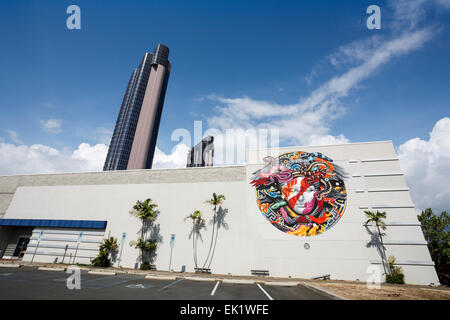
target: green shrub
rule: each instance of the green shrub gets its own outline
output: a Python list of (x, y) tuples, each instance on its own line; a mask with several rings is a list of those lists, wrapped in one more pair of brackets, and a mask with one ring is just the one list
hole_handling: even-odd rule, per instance
[(151, 266), (149, 262), (144, 262), (140, 265), (140, 269), (143, 270), (150, 270), (151, 268)]
[(390, 256), (388, 261), (390, 272), (390, 274), (386, 274), (386, 283), (399, 284), (404, 284), (404, 275), (401, 267), (397, 266), (394, 265), (395, 261), (395, 257), (394, 256)]
[(108, 238), (104, 238), (99, 248), (99, 250), (105, 250), (110, 253), (116, 252), (118, 248), (117, 239), (118, 238), (112, 237)]
[(97, 257), (92, 260), (91, 262), (93, 266), (102, 267), (110, 267), (111, 265), (111, 259), (109, 258), (110, 254), (115, 254), (115, 251), (116, 253), (118, 247), (117, 242), (117, 238), (112, 237), (108, 238), (104, 238), (99, 248), (99, 252)]
[(92, 260), (92, 265), (99, 267), (108, 267), (111, 265), (111, 261), (109, 258), (109, 252), (106, 250), (100, 250), (98, 256)]
[(387, 283), (398, 284), (404, 284), (404, 274), (400, 272), (401, 273), (393, 273), (390, 275), (386, 275), (386, 281)]

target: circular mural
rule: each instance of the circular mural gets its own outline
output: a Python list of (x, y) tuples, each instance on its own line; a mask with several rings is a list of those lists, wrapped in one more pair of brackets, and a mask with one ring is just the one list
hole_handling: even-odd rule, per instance
[(347, 196), (344, 181), (348, 176), (341, 167), (333, 163), (333, 160), (318, 152), (311, 153), (299, 151), (281, 154), (277, 158), (269, 157), (264, 158), (265, 166), (253, 174), (251, 183), (257, 190), (257, 203), (261, 212), (273, 226), (286, 233), (301, 236), (313, 236), (324, 232), (336, 224), (342, 216), (345, 209)]

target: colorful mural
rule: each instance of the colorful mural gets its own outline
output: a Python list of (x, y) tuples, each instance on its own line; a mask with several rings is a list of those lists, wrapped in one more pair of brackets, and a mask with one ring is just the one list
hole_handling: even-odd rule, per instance
[(341, 167), (333, 163), (333, 160), (318, 152), (311, 153), (299, 151), (281, 154), (277, 158), (269, 157), (264, 158), (265, 166), (261, 169), (253, 173), (251, 184), (257, 189), (257, 203), (261, 212), (273, 226), (286, 233), (301, 236), (311, 236), (319, 234), (329, 229), (339, 221), (345, 211), (347, 196), (344, 181), (348, 176)]

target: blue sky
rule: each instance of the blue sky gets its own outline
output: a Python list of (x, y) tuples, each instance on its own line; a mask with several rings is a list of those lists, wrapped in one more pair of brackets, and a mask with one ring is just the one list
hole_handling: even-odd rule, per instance
[[(7, 144), (11, 155), (20, 146), (42, 145), (40, 152), (65, 154), (72, 157), (82, 143), (88, 144), (84, 150), (90, 152), (90, 147), (99, 144), (108, 144), (130, 74), (146, 51), (152, 51), (158, 42), (170, 47), (170, 59), (173, 65), (165, 102), (157, 145), (164, 154), (170, 155), (177, 143), (171, 140), (171, 132), (179, 127), (192, 131), (195, 119), (204, 121), (204, 126), (225, 129), (230, 122), (245, 128), (249, 126), (279, 126), (283, 133), (281, 145), (329, 142), (392, 140), (401, 156), (414, 152), (417, 142), (434, 143), (429, 134), (435, 128), (447, 133), (450, 95), (450, 41), (449, 32), (450, 0), (345, 1), (36, 1), (2, 1), (0, 8), (0, 36), (3, 44), (0, 53), (0, 89), (0, 143)], [(290, 117), (264, 116), (263, 110), (277, 111), (290, 109), (315, 116), (310, 127), (294, 133), (296, 124), (309, 117)], [(81, 30), (68, 30), (66, 26), (66, 7), (76, 3), (81, 9)], [(366, 8), (373, 3), (381, 7), (381, 30), (369, 30), (366, 26)], [(35, 172), (40, 167), (23, 161), (23, 172)], [(12, 166), (0, 173), (22, 173)], [(235, 111), (241, 109), (247, 120), (241, 121), (241, 115)], [(59, 171), (49, 163), (48, 171)], [(101, 155), (91, 162), (102, 163)], [(321, 101), (309, 105), (318, 95)], [(441, 127), (436, 125), (441, 118), (445, 123)]]
[[(384, 2), (379, 2), (383, 24), (381, 30), (368, 30), (365, 25), (368, 16), (364, 11), (374, 1), (284, 1), (280, 3), (273, 1), (75, 1), (81, 8), (82, 30), (67, 30), (65, 9), (74, 1), (3, 1), (0, 12), (1, 36), (5, 45), (0, 52), (0, 82), (1, 130), (15, 130), (25, 144), (41, 143), (54, 147), (75, 148), (82, 141), (94, 144), (99, 142), (99, 128), (112, 130), (129, 76), (145, 51), (151, 51), (159, 41), (170, 47), (173, 66), (157, 145), (168, 153), (174, 145), (170, 140), (171, 131), (180, 127), (192, 130), (194, 120), (204, 120), (211, 115), (214, 102), (201, 103), (195, 98), (212, 93), (231, 98), (246, 96), (256, 100), (273, 101), (280, 104), (291, 104), (306, 96), (319, 85), (342, 70), (324, 65), (326, 58), (343, 45), (378, 34), (382, 36), (390, 32), (388, 23), (393, 10)], [(332, 133), (343, 134), (352, 141), (363, 141), (392, 139), (397, 145), (414, 136), (425, 138), (437, 120), (448, 114), (450, 61), (450, 39), (448, 35), (449, 12), (439, 12), (436, 7), (426, 18), (442, 28), (431, 44), (402, 57), (393, 59), (360, 84), (343, 102), (347, 113), (332, 124)], [(57, 135), (41, 130), (40, 120), (62, 119), (62, 132)], [(319, 74), (308, 84), (305, 79), (316, 68)], [(366, 125), (374, 120), (378, 122), (378, 126)]]

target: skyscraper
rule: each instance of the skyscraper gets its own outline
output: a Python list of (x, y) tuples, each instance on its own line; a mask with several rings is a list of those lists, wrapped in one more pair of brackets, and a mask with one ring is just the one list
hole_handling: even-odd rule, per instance
[(151, 64), (151, 70), (137, 126), (128, 164), (127, 169), (150, 169), (152, 165), (162, 111), (169, 77), (171, 68), (171, 64), (168, 59), (169, 52), (169, 48), (159, 43), (155, 49)]
[(158, 44), (153, 54), (146, 52), (138, 68), (133, 71), (126, 90), (111, 141), (103, 170), (147, 169), (151, 168), (154, 154), (161, 115), (171, 67), (171, 63), (168, 60), (169, 49), (162, 44)]

